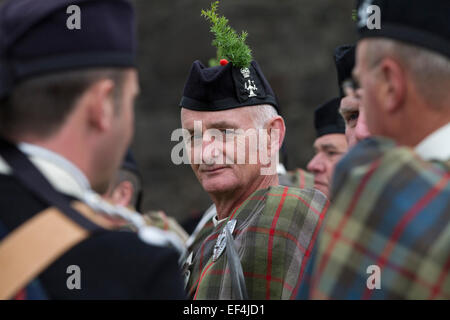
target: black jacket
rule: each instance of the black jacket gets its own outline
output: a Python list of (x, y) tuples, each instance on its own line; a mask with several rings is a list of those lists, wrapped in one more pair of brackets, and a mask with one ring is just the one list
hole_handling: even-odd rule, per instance
[[(184, 299), (185, 297), (180, 271), (177, 264), (177, 253), (171, 249), (149, 245), (140, 240), (134, 232), (105, 231), (93, 235), (75, 246), (63, 255), (39, 275), (38, 279), (48, 298), (53, 299)], [(12, 231), (39, 212), (45, 210), (48, 206), (35, 197), (17, 181), (14, 177), (0, 174), (0, 222), (8, 231)], [(81, 289), (68, 290), (66, 282), (70, 274), (66, 273), (69, 265), (76, 265), (80, 267), (81, 273)], [(66, 196), (69, 201), (74, 200)]]

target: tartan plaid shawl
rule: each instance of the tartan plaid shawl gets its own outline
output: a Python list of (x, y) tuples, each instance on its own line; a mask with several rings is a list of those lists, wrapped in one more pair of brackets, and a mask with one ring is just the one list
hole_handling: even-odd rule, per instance
[(237, 221), (233, 234), (235, 246), (240, 258), (244, 274), (249, 299), (284, 299), (295, 298), (301, 278), (303, 272), (320, 225), (328, 206), (328, 200), (321, 192), (311, 189), (301, 189), (276, 186), (256, 191), (245, 201), (231, 213), (227, 220), (220, 223), (207, 235), (202, 234), (202, 241), (195, 241), (199, 244), (193, 247), (193, 262), (188, 266), (190, 274), (187, 289), (190, 297), (194, 299), (234, 299), (226, 252), (222, 253), (214, 263), (212, 257), (215, 244), (226, 223), (232, 219)]
[[(338, 165), (334, 175), (332, 203), (318, 238), (311, 275), (310, 298), (317, 299), (450, 299), (450, 162), (426, 161), (420, 158), (412, 149), (404, 147), (396, 147), (392, 141), (379, 138), (372, 138), (359, 143)], [(373, 265), (378, 266), (380, 269), (381, 289), (369, 289), (374, 272), (367, 268)]]
[(296, 170), (286, 172), (285, 174), (279, 174), (279, 184), (284, 186), (300, 188), (300, 189), (307, 188), (314, 188), (314, 175), (307, 171), (300, 168), (294, 169)]

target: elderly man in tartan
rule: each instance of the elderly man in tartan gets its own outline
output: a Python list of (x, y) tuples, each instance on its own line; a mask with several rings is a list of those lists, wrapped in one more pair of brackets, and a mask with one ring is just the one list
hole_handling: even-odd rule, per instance
[(308, 267), (312, 272), (309, 296), (314, 299), (450, 299), (450, 95), (448, 89), (450, 85), (450, 8), (447, 0), (428, 2), (418, 1), (397, 1), (395, 6), (388, 6), (385, 1), (372, 1), (381, 11), (381, 29), (367, 28), (365, 12), (369, 12), (367, 0), (359, 5), (360, 18), (359, 29), (362, 37), (357, 47), (357, 63), (354, 74), (364, 91), (361, 98), (369, 131), (375, 135), (393, 138), (370, 138), (361, 142), (338, 164), (333, 182), (332, 205), (321, 230), (313, 259)]
[[(188, 295), (194, 299), (289, 299), (295, 297), (307, 261), (320, 225), (328, 206), (328, 202), (324, 194), (314, 189), (301, 189), (279, 186), (276, 168), (278, 159), (271, 156), (278, 154), (285, 130), (283, 118), (278, 115), (278, 105), (275, 95), (257, 63), (252, 61), (244, 41), (239, 37), (240, 48), (233, 47), (231, 52), (219, 46), (221, 65), (207, 68), (198, 61), (194, 62), (187, 80), (181, 102), (181, 120), (184, 130), (188, 131), (187, 149), (191, 154), (196, 152), (195, 144), (199, 142), (202, 162), (191, 162), (192, 168), (203, 187), (215, 203), (216, 213), (211, 224), (207, 223), (190, 244), (185, 266)], [(251, 136), (246, 133), (254, 131), (270, 134), (267, 145), (250, 146)], [(250, 160), (255, 153), (267, 152), (271, 155), (270, 165), (260, 159), (255, 163)], [(223, 19), (215, 15), (216, 4), (204, 14), (214, 22)], [(237, 140), (244, 135), (238, 131), (245, 130), (244, 149)], [(245, 153), (245, 162), (236, 161), (241, 152)], [(202, 130), (199, 134), (195, 128), (199, 121)], [(225, 32), (215, 25), (215, 34)], [(208, 136), (211, 130), (215, 130), (214, 139)], [(229, 152), (229, 145), (237, 148), (235, 152)], [(265, 172), (267, 164), (273, 169)], [(227, 33), (221, 37), (234, 37)], [(280, 135), (271, 136), (277, 131)], [(222, 157), (228, 161), (219, 161)]]

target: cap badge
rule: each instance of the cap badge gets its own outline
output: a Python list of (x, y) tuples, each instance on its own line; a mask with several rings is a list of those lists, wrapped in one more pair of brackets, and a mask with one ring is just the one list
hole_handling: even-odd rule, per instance
[(249, 98), (257, 96), (254, 92), (259, 90), (255, 84), (254, 80), (251, 79), (250, 74), (250, 70), (247, 68), (241, 68), (240, 71), (244, 79), (249, 79), (247, 80), (246, 80), (244, 88), (247, 90), (248, 96)]

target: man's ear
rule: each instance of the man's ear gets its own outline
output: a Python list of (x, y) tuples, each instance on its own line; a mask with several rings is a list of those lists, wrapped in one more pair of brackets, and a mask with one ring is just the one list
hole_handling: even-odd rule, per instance
[(116, 205), (121, 205), (125, 207), (129, 207), (130, 205), (134, 205), (131, 203), (132, 197), (133, 199), (134, 188), (131, 182), (127, 181), (122, 181), (119, 185), (118, 184), (114, 190), (113, 190), (111, 198), (113, 203)]
[(284, 140), (286, 129), (284, 121), (282, 117), (281, 116), (277, 116), (273, 118), (266, 124), (266, 125), (268, 132), (269, 146), (271, 155), (274, 152), (278, 153), (281, 148), (282, 145)]
[(112, 98), (113, 92), (115, 86), (113, 81), (108, 79), (103, 79), (93, 84), (88, 90), (85, 98), (88, 108), (88, 116), (89, 122), (91, 126), (100, 131), (107, 131), (113, 125), (114, 111), (114, 103)]
[(381, 88), (382, 88), (380, 93), (384, 98), (385, 103), (382, 107), (384, 108), (386, 112), (391, 113), (398, 111), (404, 104), (406, 98), (407, 88), (407, 79), (405, 71), (400, 63), (394, 59), (390, 58), (385, 58), (380, 64), (382, 79)]

